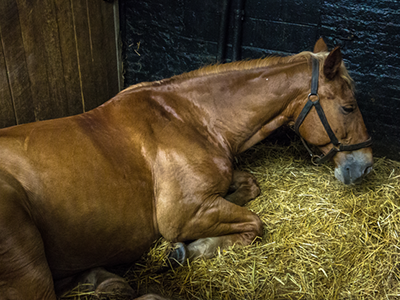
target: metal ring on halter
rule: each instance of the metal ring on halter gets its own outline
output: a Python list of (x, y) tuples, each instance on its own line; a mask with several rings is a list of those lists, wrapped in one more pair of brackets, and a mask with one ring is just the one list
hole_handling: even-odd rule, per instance
[(318, 155), (314, 155), (314, 153), (311, 157), (311, 161), (313, 165), (314, 164), (316, 166), (320, 165), (317, 163), (319, 162), (314, 161), (316, 160), (320, 160), (322, 157)]
[[(320, 98), (318, 94), (309, 93), (308, 98), (308, 100), (312, 102), (316, 102), (320, 100)], [(317, 97), (317, 100), (311, 100), (311, 96), (313, 96)]]

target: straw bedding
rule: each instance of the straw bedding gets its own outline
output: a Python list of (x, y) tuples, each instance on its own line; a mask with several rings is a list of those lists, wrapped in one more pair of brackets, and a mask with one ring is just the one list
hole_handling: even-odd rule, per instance
[[(123, 273), (128, 282), (142, 293), (154, 291), (172, 299), (222, 299), (226, 300), (247, 299), (400, 299), (400, 163), (384, 158), (375, 158), (374, 169), (360, 185), (346, 186), (335, 179), (332, 165), (314, 166), (309, 160), (309, 156), (298, 142), (293, 142), (288, 146), (273, 144), (259, 144), (237, 158), (237, 167), (256, 175), (262, 191), (258, 198), (248, 203), (247, 207), (259, 215), (264, 224), (264, 236), (249, 246), (238, 246), (218, 252), (215, 258), (206, 260), (200, 258), (186, 265), (157, 275), (157, 270), (164, 264), (170, 245), (161, 239), (136, 263)], [(84, 295), (79, 296), (76, 291), (63, 299), (87, 299)]]

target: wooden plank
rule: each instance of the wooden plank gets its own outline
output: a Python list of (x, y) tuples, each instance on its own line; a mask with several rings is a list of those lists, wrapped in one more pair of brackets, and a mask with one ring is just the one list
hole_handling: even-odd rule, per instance
[(77, 43), (79, 66), (82, 79), (82, 92), (85, 102), (85, 109), (90, 110), (100, 105), (118, 93), (119, 89), (117, 61), (116, 60), (116, 51), (114, 27), (114, 4), (96, 0), (71, 0), (73, 7), (73, 15), (75, 22), (75, 26), (78, 30), (75, 32)]
[(17, 0), (21, 22), (22, 35), (27, 59), (27, 64), (31, 86), (32, 97), (34, 105), (34, 111), (36, 120), (40, 120), (61, 117), (67, 115), (67, 102), (65, 84), (63, 76), (58, 27), (56, 22), (54, 5), (52, 0)]
[(60, 43), (60, 47), (62, 55), (63, 72), (66, 90), (67, 104), (67, 111), (68, 115), (73, 115), (84, 112), (84, 101), (82, 91), (82, 80), (80, 71), (80, 67), (78, 63), (78, 51), (76, 37), (75, 33), (76, 29), (72, 10), (71, 0), (54, 0), (55, 6), (55, 12), (58, 24)]
[(17, 3), (15, 0), (0, 0), (0, 22), (2, 46), (5, 64), (7, 67), (8, 80), (10, 88), (10, 93), (15, 111), (16, 124), (26, 123), (34, 121), (35, 117), (33, 112), (32, 97), (30, 86), (30, 82), (21, 32), (20, 19)]
[(124, 87), (123, 69), (122, 48), (121, 24), (120, 13), (120, 4), (122, 4), (122, 2), (118, 0), (113, 1), (113, 8), (114, 30), (114, 46), (116, 50), (116, 70), (117, 74), (116, 74), (118, 81), (118, 90), (117, 92), (121, 91)]
[(4, 55), (3, 52), (2, 36), (1, 31), (1, 26), (0, 29), (0, 127), (6, 127), (16, 125), (16, 121), (14, 111), (11, 94), (8, 78)]
[(118, 13), (119, 9), (117, 0), (112, 3), (103, 1), (101, 8), (103, 24), (103, 37), (105, 45), (107, 45), (107, 50), (105, 54), (104, 59), (106, 63), (107, 69), (107, 80), (109, 87), (109, 97), (112, 97), (116, 94), (122, 89), (123, 85), (122, 74), (121, 49), (119, 23), (119, 15)]
[(88, 14), (87, 0), (70, 0), (71, 5), (75, 31), (75, 37), (77, 44), (77, 53), (79, 69), (80, 70), (82, 94), (84, 106), (84, 110), (87, 111), (98, 106), (98, 103), (97, 99), (99, 94), (97, 90), (98, 86), (94, 78), (103, 74), (95, 74), (92, 69), (92, 53), (93, 51)]
[(90, 59), (91, 67), (91, 71), (93, 75), (91, 79), (91, 83), (97, 87), (95, 92), (93, 90), (93, 104), (97, 106), (100, 105), (109, 99), (109, 87), (107, 75), (108, 68), (107, 63), (107, 57), (109, 54), (109, 46), (104, 38), (104, 34), (105, 30), (103, 22), (103, 17), (101, 8), (105, 2), (96, 0), (86, 0), (87, 8), (87, 18), (89, 27), (90, 45), (91, 55)]

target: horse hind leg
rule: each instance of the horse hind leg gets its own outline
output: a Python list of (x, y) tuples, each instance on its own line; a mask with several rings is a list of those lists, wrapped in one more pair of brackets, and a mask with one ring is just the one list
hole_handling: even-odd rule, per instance
[(119, 297), (118, 300), (121, 297), (128, 299), (145, 300), (165, 300), (165, 298), (155, 294), (149, 294), (136, 298), (137, 294), (123, 278), (113, 273), (106, 271), (104, 268), (98, 267), (89, 270), (79, 275), (56, 282), (56, 289), (58, 296), (67, 295), (69, 291), (78, 286), (80, 292), (93, 292), (94, 295), (101, 298), (103, 297), (115, 295)]
[(123, 278), (117, 275), (107, 271), (103, 268), (97, 267), (84, 272), (84, 273), (71, 277), (60, 280), (55, 283), (55, 288), (57, 295), (61, 296), (66, 295), (74, 288), (79, 287), (79, 292), (94, 292), (95, 295), (99, 296), (111, 294), (116, 294), (120, 296), (127, 297), (131, 298), (136, 296), (135, 292)]
[(0, 299), (3, 300), (55, 300), (56, 296), (54, 291), (52, 275), (46, 260), (43, 242), (40, 233), (30, 217), (30, 216), (23, 204), (27, 202), (27, 197), (21, 185), (14, 179), (4, 173), (0, 173)]
[(225, 199), (237, 205), (242, 206), (251, 200), (257, 197), (260, 193), (260, 189), (258, 185), (257, 181), (255, 177), (249, 173), (244, 171), (234, 170), (233, 176), (231, 184), (228, 191), (228, 194)]

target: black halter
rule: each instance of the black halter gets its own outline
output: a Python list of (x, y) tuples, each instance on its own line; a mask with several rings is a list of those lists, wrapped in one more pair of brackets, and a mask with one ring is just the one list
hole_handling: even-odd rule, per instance
[[(319, 67), (319, 62), (317, 58), (312, 57), (312, 71), (311, 88), (311, 92), (308, 96), (308, 100), (295, 122), (294, 127), (295, 132), (299, 135), (305, 147), (309, 153), (314, 164), (321, 164), (332, 158), (337, 152), (346, 151), (352, 151), (371, 146), (372, 142), (372, 138), (368, 138), (365, 142), (349, 145), (344, 145), (340, 143), (331, 128), (328, 122), (319, 100), (320, 100), (318, 93)], [(312, 153), (305, 140), (301, 136), (299, 130), (301, 125), (313, 106), (314, 106), (323, 125), (328, 135), (333, 146), (331, 150), (325, 155), (318, 156)], [(314, 97), (315, 99), (313, 102), (310, 97)]]

